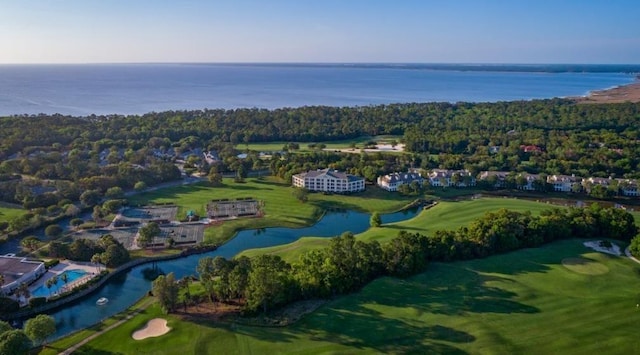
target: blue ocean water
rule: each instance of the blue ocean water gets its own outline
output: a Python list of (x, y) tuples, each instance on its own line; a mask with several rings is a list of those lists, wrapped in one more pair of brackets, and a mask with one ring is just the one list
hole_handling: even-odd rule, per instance
[(170, 64), (106, 64), (102, 65), (0, 65), (0, 115), (54, 113), (73, 115), (108, 114), (141, 114), (153, 111), (252, 107), (265, 108), (293, 107), (314, 105), (353, 106), (406, 102), (458, 101), (487, 102), (586, 95), (589, 91), (607, 88), (632, 82), (634, 75), (620, 72), (552, 72), (537, 71), (523, 72), (484, 70), (491, 67), (478, 66), (478, 70), (435, 70), (429, 66), (360, 65)]

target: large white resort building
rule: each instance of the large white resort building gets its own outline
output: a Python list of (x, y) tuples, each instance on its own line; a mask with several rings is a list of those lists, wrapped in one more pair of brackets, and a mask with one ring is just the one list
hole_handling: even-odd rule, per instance
[(351, 193), (365, 190), (365, 182), (364, 178), (344, 173), (329, 169), (322, 169), (324, 170), (311, 171), (294, 175), (292, 178), (292, 184), (296, 187), (304, 188), (310, 191), (314, 191), (338, 193)]

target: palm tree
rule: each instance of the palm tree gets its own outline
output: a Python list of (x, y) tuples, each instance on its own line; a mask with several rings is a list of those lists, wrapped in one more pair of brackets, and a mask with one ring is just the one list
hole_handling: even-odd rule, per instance
[(91, 262), (96, 265), (97, 273), (101, 272), (100, 271), (100, 255), (97, 253), (93, 255), (91, 259)]
[(60, 279), (64, 282), (65, 286), (65, 291), (67, 286), (68, 280), (68, 275), (67, 273), (63, 273), (60, 275)]
[(21, 298), (19, 297), (24, 297), (26, 301), (31, 295), (27, 284), (23, 282), (23, 283), (19, 284), (21, 285), (16, 289), (15, 293), (16, 297)]
[(51, 279), (46, 280), (45, 285), (48, 289), (49, 293), (49, 297), (51, 297), (51, 288), (53, 287), (54, 283), (54, 282), (53, 278), (49, 278)]

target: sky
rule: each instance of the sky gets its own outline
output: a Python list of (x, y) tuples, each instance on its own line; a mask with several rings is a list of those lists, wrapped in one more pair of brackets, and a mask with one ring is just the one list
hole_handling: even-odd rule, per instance
[(640, 64), (640, 1), (636, 0), (317, 0), (42, 0), (0, 0), (0, 63), (125, 63), (148, 62), (319, 62), (416, 63), (565, 63)]

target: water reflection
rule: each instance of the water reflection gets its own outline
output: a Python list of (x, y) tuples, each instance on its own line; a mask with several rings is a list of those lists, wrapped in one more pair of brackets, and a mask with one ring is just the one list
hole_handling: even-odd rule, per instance
[[(52, 313), (57, 323), (57, 332), (53, 338), (57, 338), (78, 330), (92, 326), (100, 321), (125, 310), (142, 297), (151, 289), (151, 283), (147, 269), (154, 268), (162, 272), (174, 272), (176, 279), (195, 274), (195, 270), (199, 259), (206, 256), (221, 256), (230, 258), (247, 249), (266, 247), (290, 243), (304, 236), (331, 237), (339, 235), (346, 231), (361, 233), (370, 227), (370, 214), (344, 210), (327, 212), (319, 222), (312, 226), (303, 228), (266, 228), (242, 231), (233, 239), (215, 251), (204, 254), (138, 266), (109, 280), (100, 290), (85, 298), (71, 305)], [(420, 208), (414, 208), (409, 210), (381, 216), (383, 223), (397, 222), (411, 218), (419, 212)], [(109, 303), (100, 307), (96, 306), (96, 301), (103, 296), (109, 299)]]

